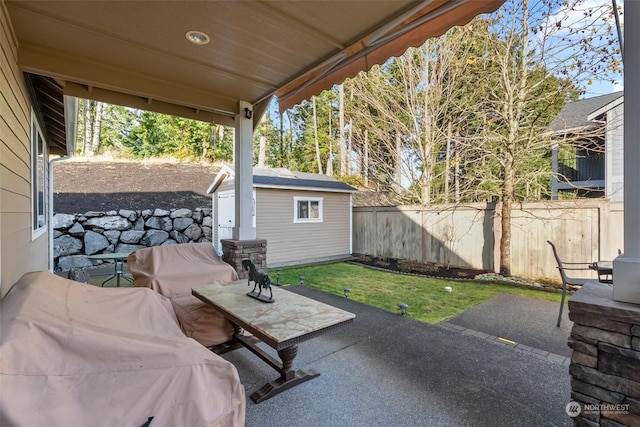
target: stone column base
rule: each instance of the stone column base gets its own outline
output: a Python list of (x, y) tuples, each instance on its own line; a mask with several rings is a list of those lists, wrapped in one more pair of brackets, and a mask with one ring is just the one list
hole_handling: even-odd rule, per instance
[(252, 261), (258, 271), (266, 272), (267, 266), (266, 261), (267, 245), (267, 241), (263, 239), (249, 240), (241, 240), (223, 239), (221, 242), (223, 250), (223, 254), (222, 259), (233, 267), (237, 272), (240, 279), (248, 278), (248, 272), (242, 268), (242, 261), (248, 259)]
[(640, 426), (640, 305), (613, 301), (611, 286), (593, 281), (589, 281), (571, 297), (569, 303), (569, 317), (574, 323), (568, 343), (572, 350), (571, 362), (569, 369), (571, 377), (571, 399), (580, 406), (573, 405), (568, 415), (573, 416), (573, 426)]

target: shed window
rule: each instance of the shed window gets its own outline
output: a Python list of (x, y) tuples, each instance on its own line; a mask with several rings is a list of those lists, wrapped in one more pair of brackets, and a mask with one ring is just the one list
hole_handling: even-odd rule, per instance
[(47, 174), (46, 145), (35, 115), (32, 115), (31, 138), (31, 163), (32, 205), (32, 229), (34, 238), (40, 235), (46, 231), (47, 213), (46, 208), (47, 196), (46, 192), (47, 186)]
[(322, 222), (323, 218), (323, 214), (322, 210), (323, 206), (322, 202), (322, 198), (304, 198), (294, 197), (294, 222)]

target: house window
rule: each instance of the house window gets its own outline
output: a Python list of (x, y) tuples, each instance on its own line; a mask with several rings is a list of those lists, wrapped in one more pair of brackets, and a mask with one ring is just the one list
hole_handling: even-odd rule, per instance
[(46, 199), (47, 179), (46, 145), (40, 128), (34, 115), (32, 115), (31, 138), (31, 173), (32, 195), (32, 234), (34, 238), (42, 234), (46, 231), (47, 213)]
[(323, 218), (323, 207), (322, 198), (304, 198), (294, 197), (294, 222), (322, 222)]

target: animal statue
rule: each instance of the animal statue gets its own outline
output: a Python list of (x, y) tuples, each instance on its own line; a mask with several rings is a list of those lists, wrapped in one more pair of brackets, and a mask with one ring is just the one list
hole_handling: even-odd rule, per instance
[[(250, 294), (254, 294), (255, 295), (250, 295), (262, 301), (273, 301), (273, 296), (271, 286), (271, 281), (268, 275), (265, 273), (258, 271), (255, 266), (251, 260), (247, 259), (242, 261), (242, 265), (244, 269), (249, 271), (248, 280), (248, 286), (250, 286), (251, 282), (254, 281), (254, 287)], [(269, 297), (263, 296), (261, 295), (263, 290), (269, 289)], [(259, 291), (255, 296), (256, 287)]]

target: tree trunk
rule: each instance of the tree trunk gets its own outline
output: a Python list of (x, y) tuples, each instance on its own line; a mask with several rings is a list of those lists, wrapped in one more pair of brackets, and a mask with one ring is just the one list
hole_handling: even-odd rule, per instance
[(454, 139), (454, 163), (455, 161), (454, 170), (454, 179), (455, 203), (459, 204), (461, 199), (460, 182), (460, 175), (459, 177), (460, 169), (460, 144)]
[(362, 174), (364, 179), (364, 183), (365, 187), (369, 187), (369, 153), (368, 134), (368, 130), (366, 129), (364, 130), (363, 149), (363, 167)]
[(314, 136), (316, 156), (318, 172), (319, 174), (323, 174), (322, 168), (321, 157), (318, 136), (318, 132), (316, 104), (316, 96), (312, 97), (313, 114), (314, 132)]
[(444, 199), (445, 203), (449, 204), (449, 197), (450, 175), (450, 153), (451, 149), (452, 129), (452, 125), (450, 121), (448, 125), (448, 130), (446, 143), (445, 164), (446, 164), (445, 169), (445, 178)]
[(93, 119), (93, 125), (91, 129), (91, 136), (90, 141), (87, 147), (87, 154), (90, 156), (94, 156), (98, 154), (100, 147), (101, 124), (102, 122), (103, 108), (104, 104), (100, 102), (96, 102), (95, 107), (95, 111)]
[(347, 156), (346, 160), (347, 164), (347, 174), (352, 174), (353, 172), (352, 154), (353, 148), (353, 120), (351, 117), (349, 120), (349, 131), (347, 141)]
[(513, 195), (515, 183), (515, 173), (512, 161), (507, 165), (505, 165), (505, 174), (502, 198), (501, 221), (500, 257), (500, 274), (506, 277), (511, 275), (510, 257), (511, 237), (511, 212), (513, 200)]
[(326, 168), (326, 175), (329, 176), (333, 176), (334, 173), (333, 168), (333, 158), (332, 153), (333, 149), (332, 144), (333, 139), (329, 137), (329, 151)]
[(400, 193), (402, 189), (402, 137), (399, 131), (396, 129), (395, 140), (395, 165), (394, 182), (397, 192)]
[(340, 84), (338, 87), (339, 91), (339, 120), (338, 141), (340, 160), (340, 174), (344, 175), (348, 175), (349, 173), (347, 169), (347, 154), (346, 141), (344, 133), (345, 126), (344, 107), (344, 85)]
[(91, 140), (91, 135), (93, 128), (93, 108), (95, 101), (85, 99), (83, 103), (84, 105), (84, 132), (82, 152), (83, 156), (87, 151), (87, 147)]
[(284, 137), (283, 116), (283, 114), (279, 114), (280, 134), (280, 144), (279, 149), (280, 153), (279, 158), (279, 167), (284, 167), (284, 143), (285, 145)]
[(266, 166), (267, 148), (267, 140), (266, 136), (262, 135), (259, 138), (259, 146), (258, 167), (261, 168), (265, 168)]

